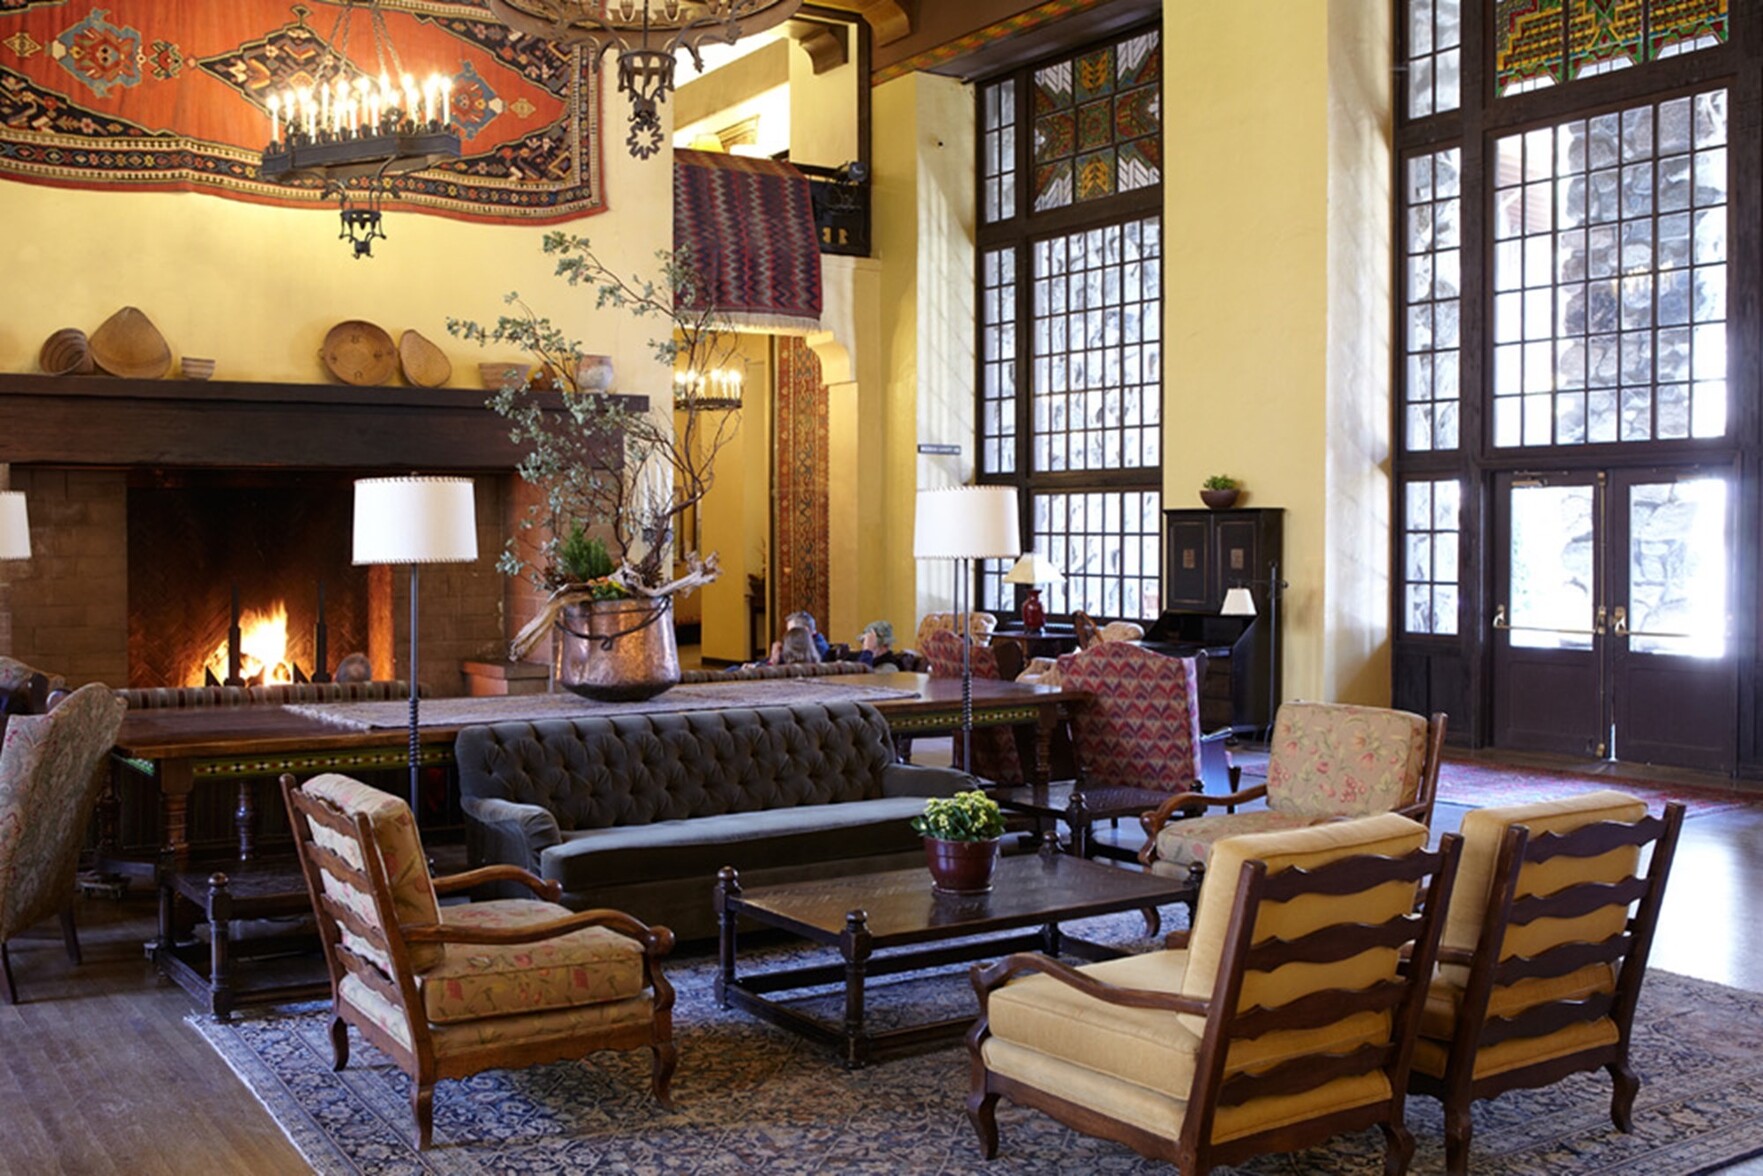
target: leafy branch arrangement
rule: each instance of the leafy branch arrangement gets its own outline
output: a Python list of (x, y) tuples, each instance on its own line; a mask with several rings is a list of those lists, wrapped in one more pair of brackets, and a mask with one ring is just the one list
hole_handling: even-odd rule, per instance
[(912, 829), (920, 835), (946, 841), (984, 841), (1002, 836), (1006, 829), (1000, 806), (979, 790), (955, 793), (949, 798), (932, 798), (928, 800), (923, 814), (911, 820)]
[[(510, 439), (524, 452), (517, 472), (543, 492), (543, 503), (532, 505), (519, 527), (540, 532), (539, 556), (529, 568), (511, 539), (497, 566), (508, 575), (523, 575), (551, 594), (545, 609), (515, 638), (514, 656), (522, 656), (542, 639), (563, 607), (588, 601), (632, 597), (660, 598), (691, 591), (720, 575), (715, 554), (684, 553), (687, 575), (669, 580), (679, 518), (701, 502), (713, 484), (716, 456), (737, 433), (739, 417), (721, 400), (713, 404), (706, 380), (673, 376), (717, 370), (734, 360), (737, 340), (686, 256), (658, 252), (659, 277), (625, 276), (608, 268), (585, 238), (554, 231), (543, 239), (544, 252), (557, 258), (555, 273), (573, 287), (591, 287), (597, 308), (616, 308), (666, 324), (666, 333), (648, 342), (655, 361), (667, 371), (671, 398), (647, 413), (629, 411), (622, 398), (582, 390), (580, 376), (585, 348), (513, 292), (504, 298), (510, 309), (491, 326), (449, 317), (448, 332), (483, 346), (516, 347), (536, 361), (526, 376), (512, 374), (488, 402), (510, 425)], [(535, 386), (535, 379), (555, 386), (554, 395)]]

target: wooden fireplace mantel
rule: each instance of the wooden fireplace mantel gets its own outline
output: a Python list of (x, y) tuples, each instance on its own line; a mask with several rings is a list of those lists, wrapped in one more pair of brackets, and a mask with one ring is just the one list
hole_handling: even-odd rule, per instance
[[(133, 379), (0, 373), (0, 463), (94, 466), (274, 467), (452, 471), (511, 470), (520, 458), (504, 420), (485, 405), (488, 394), (481, 389), (384, 387)], [(647, 397), (620, 396), (629, 412), (648, 411)]]

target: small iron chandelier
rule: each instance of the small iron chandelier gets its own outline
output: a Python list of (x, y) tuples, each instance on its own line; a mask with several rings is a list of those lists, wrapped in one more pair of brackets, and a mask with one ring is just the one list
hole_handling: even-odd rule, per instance
[(684, 49), (700, 72), (704, 69), (701, 48), (712, 40), (729, 44), (782, 23), (802, 8), (801, 0), (639, 0), (615, 0), (486, 0), (493, 15), (514, 30), (564, 45), (584, 47), (595, 69), (608, 49), (618, 52), (618, 89), (630, 96), (631, 115), (627, 146), (634, 157), (648, 160), (664, 146), (658, 106), (674, 88), (675, 54)]
[(341, 203), (341, 239), (351, 242), (355, 258), (370, 257), (373, 240), (383, 239), (382, 206), (393, 177), (460, 156), (460, 137), (451, 127), (451, 78), (436, 72), (421, 84), (405, 70), (386, 30), (381, 0), (371, 0), (366, 6), (375, 43), (377, 78), (352, 62), (348, 49), (356, 2), (346, 0), (311, 83), (270, 94), (266, 102), (271, 124), (270, 142), (264, 149), (259, 175), (271, 181), (316, 180)]

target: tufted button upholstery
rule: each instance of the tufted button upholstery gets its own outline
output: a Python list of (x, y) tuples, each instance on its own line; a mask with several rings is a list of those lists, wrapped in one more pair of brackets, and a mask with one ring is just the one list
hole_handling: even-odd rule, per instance
[(539, 806), (553, 813), (562, 832), (879, 798), (881, 773), (893, 759), (885, 720), (868, 704), (845, 702), (822, 706), (716, 710), (498, 724), (467, 728), (458, 741), (463, 794)]

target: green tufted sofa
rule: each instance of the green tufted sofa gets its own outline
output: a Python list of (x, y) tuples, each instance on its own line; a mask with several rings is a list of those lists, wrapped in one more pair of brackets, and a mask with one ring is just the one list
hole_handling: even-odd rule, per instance
[(563, 886), (563, 903), (575, 909), (610, 907), (672, 929), (682, 940), (715, 934), (711, 895), (718, 869), (733, 864), (747, 886), (922, 865), (921, 841), (908, 824), (927, 798), (978, 786), (958, 770), (896, 764), (886, 720), (868, 703), (842, 702), (771, 708), (715, 710), (470, 726), (459, 733), (455, 747), (471, 862), (517, 864)]

